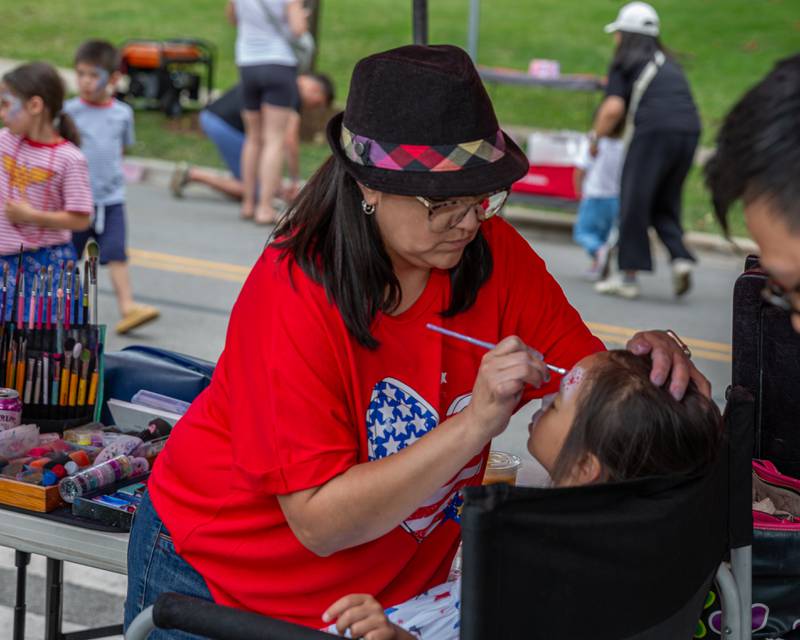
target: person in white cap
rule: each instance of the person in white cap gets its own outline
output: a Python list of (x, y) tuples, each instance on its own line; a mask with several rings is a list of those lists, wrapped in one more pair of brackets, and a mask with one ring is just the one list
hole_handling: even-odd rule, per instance
[(615, 21), (605, 26), (605, 32), (614, 34), (616, 49), (609, 71), (605, 98), (596, 115), (590, 139), (595, 148), (598, 139), (609, 134), (621, 120), (625, 119), (626, 158), (621, 178), (619, 235), (617, 253), (619, 272), (595, 285), (597, 292), (634, 299), (640, 294), (637, 271), (651, 271), (653, 267), (648, 234), (649, 226), (654, 228), (670, 254), (675, 296), (683, 296), (691, 288), (691, 273), (695, 259), (684, 244), (681, 220), (681, 197), (683, 185), (692, 164), (701, 129), (700, 119), (686, 78), (681, 68), (665, 49), (660, 40), (660, 19), (654, 8), (645, 2), (631, 2), (622, 7)]

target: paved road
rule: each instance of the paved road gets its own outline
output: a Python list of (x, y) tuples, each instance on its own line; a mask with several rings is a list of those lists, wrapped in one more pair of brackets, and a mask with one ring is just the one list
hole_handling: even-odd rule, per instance
[[(269, 230), (237, 220), (238, 206), (201, 190), (188, 190), (185, 200), (171, 200), (160, 185), (135, 185), (129, 191), (131, 270), (138, 299), (161, 307), (162, 319), (124, 338), (111, 334), (107, 346), (112, 351), (130, 344), (155, 345), (215, 360), (223, 347), (228, 314), (248, 270), (264, 246)], [(696, 362), (713, 382), (715, 399), (721, 403), (730, 372), (731, 290), (742, 260), (704, 254), (696, 280), (696, 289), (684, 300), (675, 302), (671, 294), (666, 263), (661, 256), (660, 273), (642, 279), (644, 294), (637, 302), (598, 297), (580, 276), (586, 261), (580, 250), (560, 238), (517, 224), (524, 235), (545, 260), (570, 299), (595, 332), (611, 347), (619, 347), (638, 328), (673, 328), (693, 347)], [(67, 569), (66, 580), (71, 583), (64, 618), (71, 625), (110, 624), (121, 617), (124, 578), (75, 567)], [(12, 554), (3, 548), (0, 552), (0, 626), (9, 629), (13, 593)], [(505, 434), (496, 440), (495, 447), (524, 455), (528, 418), (537, 403), (532, 403), (516, 416)], [(101, 274), (100, 319), (113, 326), (119, 318), (106, 272)], [(33, 610), (28, 637), (41, 639), (41, 581), (34, 576), (29, 587)], [(33, 574), (42, 574), (39, 564)]]

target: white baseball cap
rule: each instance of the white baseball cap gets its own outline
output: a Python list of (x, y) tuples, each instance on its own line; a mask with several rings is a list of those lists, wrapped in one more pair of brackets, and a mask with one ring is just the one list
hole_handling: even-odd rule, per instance
[(627, 3), (621, 8), (615, 21), (605, 26), (604, 30), (607, 34), (619, 31), (641, 34), (655, 37), (659, 35), (660, 29), (659, 17), (654, 8), (649, 3), (638, 1)]

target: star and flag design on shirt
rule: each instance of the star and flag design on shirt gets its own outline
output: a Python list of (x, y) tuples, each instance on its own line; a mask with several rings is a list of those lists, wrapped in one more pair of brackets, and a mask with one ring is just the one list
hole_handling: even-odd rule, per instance
[[(399, 380), (389, 377), (378, 382), (373, 388), (366, 418), (370, 462), (396, 453), (411, 445), (439, 424), (439, 414), (418, 392)], [(475, 480), (482, 468), (483, 456), (479, 454), (453, 478), (436, 492), (401, 524), (420, 543), (446, 518), (460, 522), (461, 489)], [(472, 394), (462, 394), (452, 402), (447, 413), (448, 417), (464, 409), (469, 403)]]

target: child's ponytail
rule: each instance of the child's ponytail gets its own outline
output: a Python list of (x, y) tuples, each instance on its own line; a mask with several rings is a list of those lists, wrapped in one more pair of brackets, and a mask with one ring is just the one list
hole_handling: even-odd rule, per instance
[(80, 146), (80, 135), (76, 124), (70, 115), (66, 114), (63, 111), (57, 115), (54, 121), (54, 125), (60, 136), (77, 146)]

